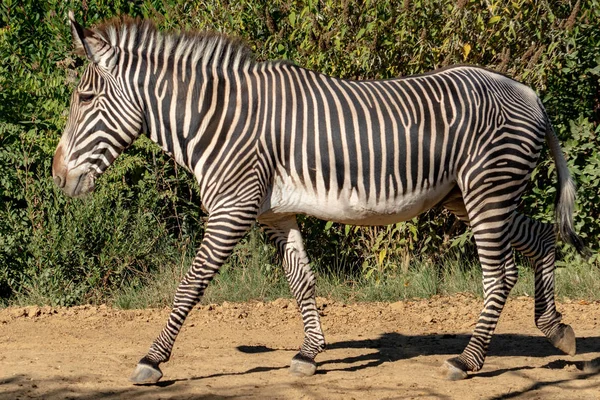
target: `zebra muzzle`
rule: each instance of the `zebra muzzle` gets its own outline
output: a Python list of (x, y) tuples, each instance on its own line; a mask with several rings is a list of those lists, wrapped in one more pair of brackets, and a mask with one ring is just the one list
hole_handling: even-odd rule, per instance
[(54, 182), (58, 187), (62, 189), (65, 187), (66, 183), (67, 168), (64, 162), (64, 159), (62, 146), (59, 145), (56, 150), (53, 160), (52, 165), (52, 174)]

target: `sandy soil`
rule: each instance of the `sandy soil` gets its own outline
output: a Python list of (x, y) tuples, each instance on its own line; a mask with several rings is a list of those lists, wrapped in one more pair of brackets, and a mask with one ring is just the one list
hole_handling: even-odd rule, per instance
[(87, 399), (110, 398), (141, 399), (217, 399), (240, 398), (273, 399), (496, 399), (504, 398), (535, 399), (600, 399), (600, 303), (568, 302), (559, 306), (565, 322), (572, 325), (578, 337), (578, 355), (571, 357), (561, 354), (551, 346), (535, 327), (533, 321), (533, 299), (523, 298), (510, 300), (500, 322), (485, 367), (462, 382), (448, 382), (438, 375), (439, 366), (447, 358), (460, 352), (467, 342), (481, 304), (481, 300), (465, 295), (418, 301), (345, 305), (319, 298), (328, 349), (318, 357), (318, 374), (309, 378), (295, 378), (286, 370), (302, 339), (302, 326), (295, 304), (287, 300), (200, 307), (191, 314), (177, 342), (171, 362), (163, 365), (164, 379), (156, 386), (133, 386), (128, 381), (129, 375), (165, 322), (169, 310), (116, 310), (105, 307), (43, 308), (11, 308), (0, 310), (0, 399)]

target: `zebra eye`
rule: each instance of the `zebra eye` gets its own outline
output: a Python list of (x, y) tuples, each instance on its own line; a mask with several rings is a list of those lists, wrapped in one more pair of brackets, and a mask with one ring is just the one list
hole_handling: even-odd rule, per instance
[(80, 102), (86, 103), (91, 101), (94, 97), (94, 93), (90, 93), (92, 92), (88, 93), (79, 93), (79, 98)]

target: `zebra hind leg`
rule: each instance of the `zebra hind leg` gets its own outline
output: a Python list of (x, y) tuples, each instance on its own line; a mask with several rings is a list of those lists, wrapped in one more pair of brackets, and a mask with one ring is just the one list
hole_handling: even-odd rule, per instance
[(163, 375), (158, 365), (169, 360), (176, 339), (188, 314), (200, 300), (206, 288), (237, 243), (244, 235), (252, 224), (251, 212), (249, 217), (245, 219), (220, 215), (210, 216), (202, 242), (191, 267), (184, 277), (179, 285), (175, 296), (172, 310), (166, 325), (151, 346), (147, 354), (140, 360), (129, 380), (136, 384), (150, 384), (158, 382)]
[[(510, 230), (511, 212), (503, 212), (493, 209), (493, 203), (490, 207), (478, 207), (477, 212), (472, 211), (460, 218), (469, 222), (473, 231), (483, 272), (484, 305), (470, 341), (462, 354), (444, 362), (441, 372), (448, 380), (458, 380), (467, 378), (469, 371), (479, 371), (484, 363), (488, 347), (502, 311), (511, 290), (517, 282), (518, 271), (514, 262), (512, 249), (508, 234)], [(459, 217), (466, 211), (468, 206), (460, 210)]]
[(447, 379), (452, 381), (466, 379), (469, 371), (477, 371), (481, 369), (484, 363), (488, 348), (500, 315), (510, 292), (518, 280), (518, 270), (513, 260), (511, 249), (501, 259), (505, 260), (501, 265), (481, 264), (484, 271), (483, 285), (484, 289), (484, 307), (481, 313), (470, 341), (466, 348), (460, 356), (446, 360), (442, 366), (442, 373)]
[(276, 245), (283, 260), (285, 274), (292, 292), (300, 309), (304, 325), (305, 337), (300, 352), (293, 357), (290, 367), (290, 372), (297, 376), (312, 376), (316, 371), (317, 366), (314, 360), (317, 354), (325, 348), (325, 341), (320, 322), (315, 297), (315, 286), (316, 280), (304, 248), (301, 234), (297, 226), (296, 215), (277, 220), (259, 221), (268, 235)]
[(555, 261), (555, 249), (556, 235), (553, 225), (532, 220), (524, 215), (515, 213), (511, 235), (514, 248), (521, 252), (532, 261), (535, 271), (535, 324), (555, 347), (567, 354), (572, 355), (576, 354), (576, 338), (573, 329), (568, 325), (561, 323), (562, 315), (556, 310), (555, 299), (555, 281), (554, 277)]

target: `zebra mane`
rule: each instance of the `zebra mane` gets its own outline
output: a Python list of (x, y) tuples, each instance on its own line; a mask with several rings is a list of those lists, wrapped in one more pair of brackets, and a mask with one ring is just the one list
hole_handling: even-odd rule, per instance
[(208, 60), (212, 63), (218, 64), (228, 57), (232, 65), (247, 66), (255, 61), (253, 52), (243, 40), (238, 38), (233, 38), (217, 32), (188, 30), (184, 31), (173, 31), (161, 32), (151, 20), (123, 16), (108, 20), (92, 29), (113, 46), (129, 52), (137, 51), (141, 47), (150, 52), (154, 51), (157, 43), (161, 43), (162, 47), (159, 51), (164, 51), (165, 47), (170, 48), (172, 53), (186, 53), (200, 60)]

